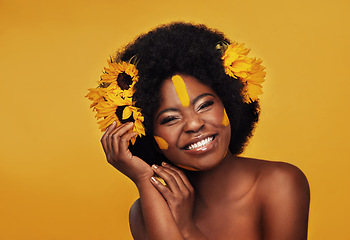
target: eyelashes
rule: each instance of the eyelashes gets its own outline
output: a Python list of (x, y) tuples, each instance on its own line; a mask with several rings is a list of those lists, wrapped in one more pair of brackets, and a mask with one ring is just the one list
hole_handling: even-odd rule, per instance
[(176, 120), (177, 119), (179, 119), (179, 117), (173, 116), (170, 116), (166, 117), (160, 121), (160, 124), (163, 125)]
[[(165, 117), (161, 119), (160, 124), (161, 125), (169, 124), (170, 125), (174, 124), (178, 121), (177, 120), (181, 119), (181, 115), (179, 114), (173, 114), (175, 115), (170, 115)], [(208, 100), (199, 105), (196, 109), (196, 111), (200, 113), (210, 109), (209, 107), (213, 105), (214, 104), (214, 100)]]
[(197, 110), (199, 111), (203, 109), (205, 109), (210, 106), (214, 104), (214, 101), (213, 100), (209, 100), (207, 101), (206, 101), (199, 106)]

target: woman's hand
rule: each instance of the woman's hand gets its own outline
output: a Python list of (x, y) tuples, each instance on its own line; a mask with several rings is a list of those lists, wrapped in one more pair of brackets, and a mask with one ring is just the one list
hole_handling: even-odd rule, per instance
[(152, 177), (154, 173), (150, 166), (141, 159), (133, 155), (128, 148), (129, 142), (137, 133), (129, 131), (133, 128), (133, 123), (129, 122), (116, 127), (116, 123), (114, 121), (108, 128), (102, 137), (101, 142), (108, 162), (113, 166), (132, 180), (136, 184), (141, 181), (148, 181)]
[(198, 230), (193, 221), (194, 190), (192, 186), (186, 176), (181, 170), (176, 167), (166, 163), (163, 163), (162, 166), (158, 166), (154, 165), (152, 167), (155, 173), (167, 182), (167, 186), (165, 186), (152, 176), (151, 181), (155, 187), (162, 195), (166, 201), (170, 209), (174, 219), (182, 234), (186, 239), (186, 235), (189, 235), (191, 231)]

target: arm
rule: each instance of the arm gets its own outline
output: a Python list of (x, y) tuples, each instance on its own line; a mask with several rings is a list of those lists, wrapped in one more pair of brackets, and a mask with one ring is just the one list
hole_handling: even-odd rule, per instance
[[(128, 148), (130, 139), (135, 136), (136, 132), (129, 132), (132, 128), (133, 124), (131, 123), (124, 124), (118, 127), (117, 128), (114, 122), (106, 131), (101, 140), (108, 162), (121, 172), (132, 180), (136, 185), (140, 194), (140, 203), (142, 211), (145, 233), (139, 238), (140, 234), (136, 235), (139, 239), (159, 240), (168, 239), (180, 240), (183, 239), (167, 205), (164, 199), (151, 183), (150, 180), (154, 173), (150, 166), (141, 159), (132, 155)], [(132, 229), (133, 233), (138, 230)]]
[(291, 165), (283, 163), (273, 163), (276, 164), (274, 168), (269, 168), (260, 178), (262, 202), (263, 204), (262, 220), (263, 226), (263, 239), (268, 240), (306, 240), (307, 238), (308, 217), (310, 197), (309, 187), (308, 182), (304, 174), (297, 168)]
[[(149, 180), (144, 182), (137, 184), (140, 196), (140, 206), (142, 210), (142, 213), (144, 224), (148, 238), (138, 238), (141, 239), (160, 240), (169, 239), (178, 240), (182, 240), (183, 238), (166, 202), (159, 192), (156, 190)], [(133, 232), (137, 231), (131, 223), (131, 231)], [(139, 239), (135, 237), (136, 240)]]
[(170, 164), (163, 162), (161, 166), (157, 166), (153, 165), (152, 167), (157, 175), (158, 175), (166, 181), (167, 185), (166, 187), (157, 180), (158, 179), (152, 178), (152, 183), (155, 187), (161, 194), (164, 198), (179, 229), (182, 235), (185, 240), (209, 240), (197, 227), (193, 219), (194, 190), (191, 184), (182, 170)]
[[(168, 207), (166, 204), (164, 211), (161, 210), (162, 206), (158, 203), (153, 202), (154, 198), (152, 197), (153, 193), (148, 196), (140, 197), (133, 205), (130, 210), (129, 216), (129, 220), (131, 232), (135, 240), (150, 239), (161, 239), (163, 237), (157, 238), (157, 236), (168, 236), (165, 238), (162, 239), (182, 239), (184, 238), (179, 234), (177, 226), (176, 228), (170, 226), (176, 226), (174, 220), (171, 215), (167, 216), (170, 212)], [(165, 202), (162, 196), (161, 202)], [(150, 203), (152, 207), (146, 207)], [(151, 231), (156, 231), (153, 233), (149, 232)], [(159, 193), (157, 191), (156, 197)], [(152, 185), (152, 191), (154, 188)], [(166, 218), (170, 218), (167, 221)]]

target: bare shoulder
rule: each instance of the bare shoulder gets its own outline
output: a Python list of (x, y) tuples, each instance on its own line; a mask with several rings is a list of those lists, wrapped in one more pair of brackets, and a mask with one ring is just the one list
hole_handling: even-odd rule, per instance
[(283, 162), (260, 161), (261, 166), (259, 173), (259, 189), (261, 190), (261, 194), (263, 194), (271, 196), (271, 194), (276, 195), (287, 196), (297, 198), (305, 198), (307, 201), (309, 197), (309, 186), (308, 181), (306, 177), (302, 171), (297, 167), (291, 164)]
[(310, 193), (308, 181), (303, 172), (295, 166), (287, 163), (279, 162), (259, 161), (259, 176), (257, 182), (257, 196), (261, 204), (262, 210), (262, 215), (264, 239), (297, 239), (303, 240), (307, 238), (308, 216), (309, 211)]
[(129, 222), (130, 228), (132, 235), (135, 240), (139, 240), (146, 239), (145, 237), (146, 235), (146, 231), (143, 218), (142, 210), (141, 206), (140, 199), (137, 199), (133, 204), (129, 212)]
[(304, 194), (308, 195), (309, 191), (309, 187), (307, 178), (301, 170), (297, 167), (291, 164), (283, 162), (279, 162), (262, 160), (250, 158), (239, 157), (237, 162), (238, 162), (237, 166), (245, 173), (244, 177), (255, 179), (254, 183), (257, 185), (257, 190), (259, 194), (264, 195), (270, 195), (274, 193), (278, 194), (278, 193), (290, 191), (296, 191), (295, 193), (299, 192), (300, 194)]

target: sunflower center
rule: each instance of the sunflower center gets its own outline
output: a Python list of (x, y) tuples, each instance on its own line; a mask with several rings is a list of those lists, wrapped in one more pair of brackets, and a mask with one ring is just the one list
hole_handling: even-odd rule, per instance
[(117, 79), (117, 83), (119, 87), (123, 90), (128, 90), (133, 81), (132, 80), (131, 76), (127, 74), (124, 72), (123, 72), (119, 74)]

